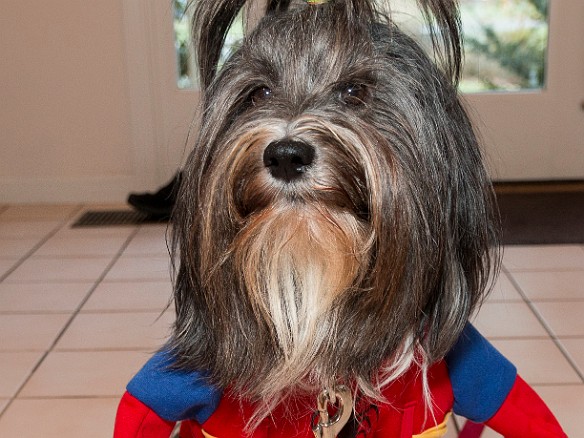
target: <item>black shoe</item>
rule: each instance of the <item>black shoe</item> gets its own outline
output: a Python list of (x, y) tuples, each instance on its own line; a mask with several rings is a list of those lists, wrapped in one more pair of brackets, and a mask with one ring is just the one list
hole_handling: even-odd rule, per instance
[(170, 216), (174, 207), (178, 190), (182, 177), (181, 172), (178, 172), (172, 180), (166, 185), (154, 193), (132, 193), (128, 196), (127, 203), (140, 212), (147, 214), (153, 218), (160, 219), (168, 219)]

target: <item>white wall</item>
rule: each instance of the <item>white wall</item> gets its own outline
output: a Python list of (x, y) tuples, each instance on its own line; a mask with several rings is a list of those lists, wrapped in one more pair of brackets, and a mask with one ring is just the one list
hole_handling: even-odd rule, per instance
[[(140, 184), (155, 184), (160, 178), (152, 163), (141, 160), (132, 110), (130, 79), (128, 75), (124, 11), (124, 2), (119, 0), (102, 0), (96, 1), (62, 0), (40, 1), (20, 0), (0, 2), (0, 202), (52, 202), (123, 201), (130, 189), (139, 188)], [(152, 161), (151, 151), (143, 156), (147, 161)]]

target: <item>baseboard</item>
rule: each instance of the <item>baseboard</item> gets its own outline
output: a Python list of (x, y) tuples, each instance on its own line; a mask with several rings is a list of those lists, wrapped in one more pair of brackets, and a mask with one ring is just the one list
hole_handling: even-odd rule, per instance
[(515, 193), (519, 194), (536, 193), (559, 193), (580, 192), (584, 192), (584, 180), (541, 180), (537, 181), (495, 181), (493, 184), (496, 193), (500, 194)]
[(124, 203), (129, 193), (139, 187), (143, 190), (149, 188), (137, 183), (137, 177), (127, 176), (113, 176), (111, 177), (77, 178), (57, 179), (37, 179), (0, 181), (0, 203), (20, 204), (37, 203), (48, 203), (52, 204), (65, 203)]

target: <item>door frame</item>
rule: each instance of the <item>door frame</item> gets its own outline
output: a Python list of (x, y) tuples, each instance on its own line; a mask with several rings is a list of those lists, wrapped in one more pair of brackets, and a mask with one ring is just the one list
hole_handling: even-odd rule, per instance
[(175, 59), (174, 44), (174, 32), (172, 24), (173, 10), (173, 2), (162, 2), (155, 0), (123, 0), (125, 44), (127, 64), (127, 78), (132, 126), (132, 147), (134, 158), (134, 189), (142, 191), (153, 190), (169, 180), (180, 167), (188, 152), (187, 137), (195, 117), (199, 93), (197, 89), (179, 89), (177, 85), (176, 62), (168, 62)]

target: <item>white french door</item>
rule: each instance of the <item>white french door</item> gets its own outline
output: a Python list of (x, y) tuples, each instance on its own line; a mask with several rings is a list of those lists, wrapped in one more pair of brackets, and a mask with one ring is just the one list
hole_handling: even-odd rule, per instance
[(546, 86), (541, 90), (521, 92), (499, 92), (467, 94), (466, 98), (484, 140), (488, 159), (494, 180), (539, 180), (584, 179), (584, 0), (550, 0), (549, 21), (549, 43), (547, 53)]
[[(488, 163), (494, 180), (539, 180), (584, 179), (584, 24), (584, 0), (549, 0), (549, 40), (544, 88), (528, 91), (466, 93), (464, 97), (484, 141)], [(143, 59), (136, 54), (132, 63), (147, 62), (150, 68), (148, 79), (142, 74), (143, 86), (149, 85), (152, 122), (139, 121), (145, 129), (153, 129), (153, 148), (151, 168), (157, 168), (160, 182), (171, 175), (184, 159), (193, 142), (187, 145), (187, 138), (197, 105), (198, 93), (195, 88), (180, 89), (177, 85), (177, 62), (173, 24), (174, 9), (171, 1), (148, 0), (135, 3), (139, 0), (124, 0), (135, 7), (129, 11), (142, 14), (143, 26), (133, 26), (144, 30), (144, 34), (132, 37), (145, 39)], [(145, 112), (140, 99), (134, 99), (138, 114)], [(143, 87), (134, 84), (132, 94), (143, 93)], [(140, 79), (142, 73), (139, 66), (134, 65), (133, 70)], [(496, 0), (465, 0), (485, 4)], [(406, 0), (413, 4), (415, 0)]]

